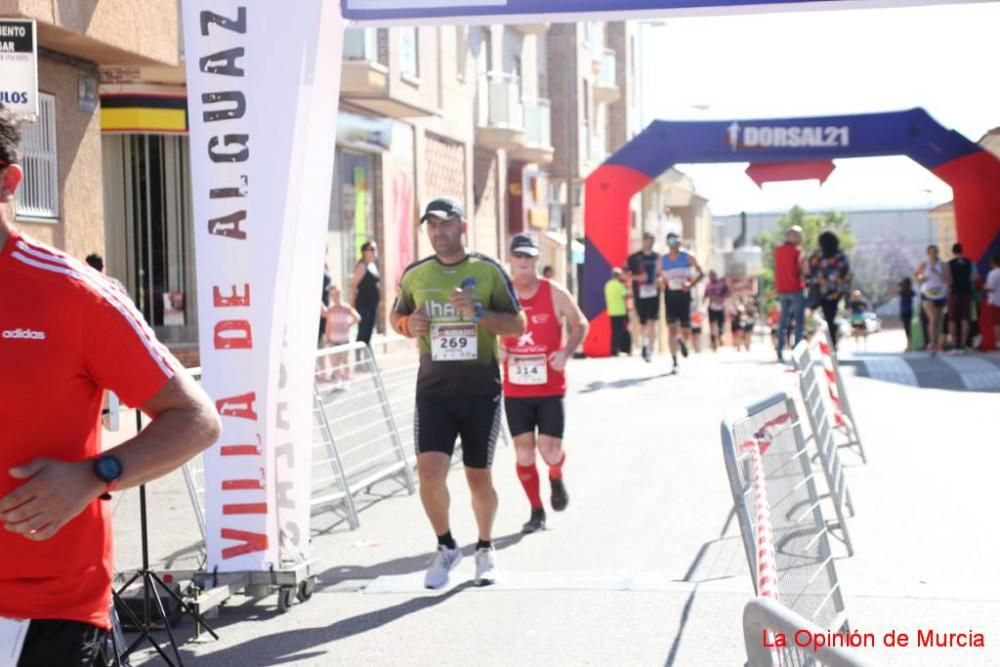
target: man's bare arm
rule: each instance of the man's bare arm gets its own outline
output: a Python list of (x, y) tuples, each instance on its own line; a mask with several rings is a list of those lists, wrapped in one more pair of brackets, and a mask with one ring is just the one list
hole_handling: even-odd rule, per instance
[(564, 317), (569, 328), (566, 344), (563, 349), (570, 355), (576, 350), (585, 338), (589, 328), (589, 323), (571, 294), (561, 286), (552, 284), (555, 296), (557, 311), (560, 316)]
[[(116, 456), (122, 464), (123, 473), (117, 488), (133, 487), (163, 476), (214, 443), (218, 439), (221, 428), (219, 417), (210, 399), (191, 377), (181, 371), (141, 408), (152, 417), (152, 422), (137, 435), (106, 453)], [(8, 471), (13, 478), (27, 480), (21, 486), (0, 500), (0, 513), (7, 529), (35, 540), (48, 539), (105, 490), (105, 484), (94, 474), (92, 460), (71, 462), (42, 458), (36, 458)]]

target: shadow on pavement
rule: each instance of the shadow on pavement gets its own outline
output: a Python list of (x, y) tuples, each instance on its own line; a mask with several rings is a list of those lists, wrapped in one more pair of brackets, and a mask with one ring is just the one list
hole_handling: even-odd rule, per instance
[[(345, 639), (380, 628), (404, 617), (444, 603), (459, 593), (474, 586), (473, 582), (467, 581), (440, 595), (415, 597), (396, 605), (337, 621), (327, 627), (313, 628), (298, 628), (275, 634), (270, 633), (239, 644), (213, 652), (199, 661), (199, 656), (186, 647), (181, 647), (181, 654), (185, 664), (235, 665), (267, 665), (296, 664), (301, 661), (327, 655), (327, 650), (314, 650), (318, 646)], [(329, 664), (337, 664), (331, 657)]]
[[(212, 665), (266, 665), (287, 664), (323, 655), (325, 651), (302, 652), (314, 646), (350, 637), (379, 628), (406, 616), (441, 604), (460, 592), (475, 586), (474, 582), (466, 581), (440, 595), (421, 595), (399, 604), (338, 621), (327, 627), (296, 630), (262, 637), (211, 653), (209, 658)], [(433, 552), (427, 552), (416, 556), (392, 560), (369, 566), (338, 566), (329, 569), (317, 576), (316, 593), (342, 581), (359, 580), (371, 580), (379, 576), (408, 574), (422, 571), (429, 565)], [(214, 630), (222, 634), (227, 626), (247, 621), (265, 621), (282, 615), (277, 609), (272, 595), (259, 601), (249, 601), (231, 607), (227, 606), (219, 616), (207, 620)], [(198, 656), (183, 644), (194, 638), (194, 630), (188, 618), (172, 629), (181, 649), (182, 658), (186, 663), (197, 664)], [(519, 532), (494, 539), (494, 548), (501, 550), (519, 543), (524, 536)], [(152, 633), (163, 648), (173, 657), (164, 631)], [(462, 548), (464, 557), (474, 553), (474, 544)], [(126, 632), (126, 642), (131, 643), (139, 635)], [(166, 664), (155, 660), (150, 665)]]
[(738, 531), (735, 535), (728, 534), (735, 518), (735, 508), (731, 508), (725, 520), (718, 538), (705, 542), (699, 549), (692, 561), (682, 581), (695, 583), (683, 608), (678, 626), (665, 662), (665, 667), (672, 667), (676, 662), (683, 636), (700, 583), (739, 576), (746, 572), (745, 554), (741, 536)]
[[(425, 570), (428, 566), (435, 552), (428, 552), (414, 556), (395, 559), (368, 566), (350, 565), (333, 566), (319, 575), (316, 586), (317, 592), (341, 582), (356, 580), (368, 581), (381, 576), (402, 575), (415, 573)], [(493, 539), (494, 548), (499, 551), (517, 544), (523, 539), (524, 535), (519, 532)], [(469, 557), (474, 554), (475, 546), (470, 544), (462, 548), (463, 556)]]
[(627, 378), (610, 382), (598, 381), (592, 382), (582, 389), (577, 392), (582, 394), (595, 392), (606, 389), (622, 389), (638, 385), (649, 381), (672, 376), (673, 374), (669, 372), (667, 372), (656, 375), (633, 378)]

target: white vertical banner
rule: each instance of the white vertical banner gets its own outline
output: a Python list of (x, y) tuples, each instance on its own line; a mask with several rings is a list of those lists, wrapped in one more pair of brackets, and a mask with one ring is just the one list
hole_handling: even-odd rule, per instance
[(278, 321), (283, 343), (280, 358), (276, 443), (277, 501), (279, 527), (286, 550), (307, 556), (309, 543), (312, 455), (313, 385), (324, 257), (327, 235), (336, 143), (336, 122), (339, 98), (343, 28), (339, 3), (322, 0), (300, 1), (288, 9), (312, 15), (303, 18), (313, 31), (302, 36), (304, 44), (302, 85), (299, 100), (293, 158), (293, 181), (290, 185), (283, 239), (281, 275), (289, 279), (285, 283), (287, 311)]
[[(341, 44), (339, 10), (326, 19), (322, 0), (304, 0), (294, 3), (253, 3), (235, 0), (183, 0), (199, 306), (201, 359), (204, 387), (217, 403), (224, 424), (221, 438), (205, 455), (205, 484), (207, 568), (223, 572), (263, 570), (280, 565), (278, 490), (279, 478), (301, 477), (299, 467), (278, 462), (279, 441), (294, 443), (296, 454), (310, 445), (311, 422), (296, 415), (305, 409), (298, 402), (312, 376), (290, 362), (280, 363), (284, 343), (289, 343), (289, 360), (314, 352), (314, 333), (303, 350), (296, 349), (304, 339), (293, 326), (285, 339), (286, 316), (302, 307), (300, 298), (291, 310), (288, 301), (295, 286), (290, 270), (296, 265), (298, 212), (307, 198), (304, 157), (311, 154), (306, 120), (313, 118), (308, 109), (319, 67), (339, 69), (339, 47), (327, 63), (319, 63), (318, 54), (329, 52), (318, 31), (326, 25), (328, 39)], [(307, 510), (310, 489), (295, 482), (294, 497), (304, 497)], [(318, 288), (312, 286), (312, 321), (318, 314)], [(315, 274), (314, 286), (321, 280), (321, 258), (314, 269), (301, 272)], [(336, 114), (329, 115), (331, 141)], [(338, 94), (334, 77), (331, 94)], [(332, 170), (333, 148), (328, 155)]]

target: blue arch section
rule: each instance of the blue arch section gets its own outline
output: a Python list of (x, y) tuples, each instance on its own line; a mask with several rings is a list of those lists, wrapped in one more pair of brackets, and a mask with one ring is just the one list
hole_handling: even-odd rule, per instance
[(932, 170), (944, 163), (983, 150), (979, 146), (958, 133), (943, 127), (921, 108), (898, 112), (824, 117), (723, 121), (655, 121), (629, 143), (613, 154), (605, 163), (632, 168), (654, 179), (676, 163), (714, 163), (737, 162), (768, 163), (906, 154), (927, 169)]

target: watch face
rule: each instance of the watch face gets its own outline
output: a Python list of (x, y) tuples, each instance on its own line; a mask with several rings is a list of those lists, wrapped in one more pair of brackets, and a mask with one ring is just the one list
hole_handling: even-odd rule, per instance
[(112, 456), (104, 456), (96, 460), (94, 468), (99, 478), (106, 482), (112, 482), (121, 478), (123, 471), (122, 465), (118, 459)]

